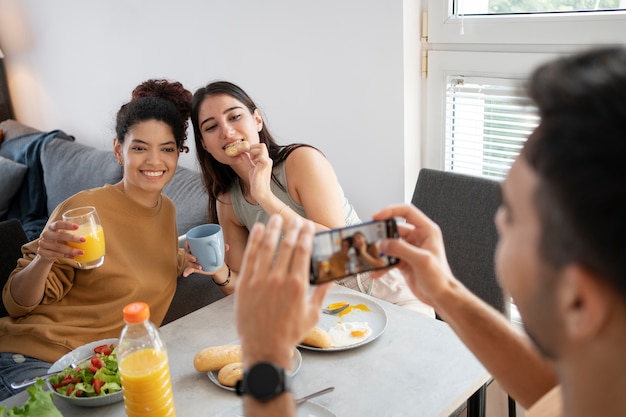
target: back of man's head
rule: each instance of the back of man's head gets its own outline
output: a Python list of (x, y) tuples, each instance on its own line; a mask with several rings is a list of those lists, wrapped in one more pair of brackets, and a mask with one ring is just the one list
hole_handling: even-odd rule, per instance
[(557, 60), (540, 67), (533, 73), (528, 86), (529, 95), (537, 104), (542, 122), (529, 139), (522, 154), (539, 177), (536, 203), (543, 231), (539, 249), (544, 262), (558, 268), (574, 261), (603, 277), (626, 298), (626, 164), (624, 160), (626, 156), (626, 49), (621, 47), (608, 47), (584, 52)]

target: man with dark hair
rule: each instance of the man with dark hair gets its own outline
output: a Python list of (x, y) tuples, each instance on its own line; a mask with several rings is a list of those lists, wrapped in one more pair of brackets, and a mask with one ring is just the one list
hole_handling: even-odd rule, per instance
[[(400, 265), (413, 292), (432, 305), (512, 397), (528, 408), (525, 417), (554, 416), (582, 417), (597, 416), (626, 416), (626, 220), (626, 165), (623, 161), (626, 149), (626, 48), (605, 47), (554, 60), (538, 68), (531, 76), (527, 89), (539, 108), (540, 124), (529, 138), (503, 184), (503, 202), (495, 218), (500, 237), (496, 254), (497, 275), (504, 289), (515, 299), (528, 336), (514, 331), (501, 315), (466, 289), (450, 272), (439, 227), (412, 205), (390, 206), (375, 214), (375, 220), (398, 216), (407, 220), (400, 228), (401, 239), (384, 241), (379, 248), (387, 254), (402, 259)], [(237, 291), (237, 323), (242, 342), (245, 366), (248, 370), (263, 360), (287, 367), (291, 349), (316, 322), (327, 287), (318, 287), (307, 297), (312, 227), (297, 221), (291, 224), (274, 264), (272, 260), (282, 220), (273, 218), (266, 229), (257, 224), (249, 241)], [(244, 400), (247, 416), (296, 415), (291, 394), (285, 393), (263, 402), (249, 395)], [(267, 298), (289, 299), (289, 312), (268, 308)]]

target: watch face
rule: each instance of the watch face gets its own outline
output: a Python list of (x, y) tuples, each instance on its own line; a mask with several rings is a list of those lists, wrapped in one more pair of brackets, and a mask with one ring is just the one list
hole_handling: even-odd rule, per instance
[(261, 362), (254, 365), (248, 370), (244, 372), (244, 378), (237, 383), (236, 390), (239, 395), (248, 394), (261, 401), (266, 401), (288, 390), (289, 386), (285, 370), (268, 362)]
[(283, 391), (278, 391), (281, 386), (281, 380), (279, 370), (274, 366), (268, 363), (260, 363), (250, 369), (247, 380), (248, 391), (256, 398), (270, 398)]

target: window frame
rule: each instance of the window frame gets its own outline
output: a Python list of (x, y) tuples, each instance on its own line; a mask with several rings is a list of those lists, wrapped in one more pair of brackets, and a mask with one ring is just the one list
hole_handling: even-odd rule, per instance
[(536, 13), (524, 15), (458, 16), (453, 15), (453, 0), (428, 0), (428, 43), (474, 44), (509, 44), (534, 48), (538, 46), (614, 44), (621, 44), (625, 43), (626, 10), (610, 11), (566, 13)]

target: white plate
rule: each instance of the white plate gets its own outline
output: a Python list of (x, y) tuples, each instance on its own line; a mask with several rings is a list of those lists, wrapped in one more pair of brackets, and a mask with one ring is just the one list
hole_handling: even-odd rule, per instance
[(320, 348), (302, 345), (297, 346), (306, 349), (320, 351), (337, 351), (351, 349), (367, 344), (378, 338), (385, 330), (387, 323), (387, 315), (383, 307), (375, 301), (358, 294), (352, 294), (339, 293), (335, 294), (328, 294), (324, 300), (322, 307), (324, 308), (332, 303), (347, 302), (352, 306), (362, 304), (368, 307), (369, 311), (365, 311), (358, 309), (352, 309), (349, 313), (342, 315), (330, 315), (322, 313), (317, 325), (319, 327), (326, 331), (340, 322), (367, 322), (372, 330), (371, 335), (366, 339), (352, 345), (336, 347)]
[[(291, 377), (295, 376), (299, 370), (302, 362), (302, 358), (301, 354), (297, 348), (293, 348), (294, 353), (292, 358), (291, 371)], [(218, 379), (218, 371), (208, 371), (207, 374), (210, 380), (214, 383), (220, 387), (231, 391), (235, 391), (235, 388), (222, 385)], [(232, 343), (238, 343), (237, 341)]]
[[(325, 407), (311, 401), (306, 402), (297, 406), (297, 417), (308, 417), (312, 416), (319, 417), (337, 417), (334, 413)], [(243, 417), (245, 416), (242, 405), (238, 405), (222, 411), (213, 417)]]
[[(48, 373), (54, 373), (62, 371), (73, 362), (86, 359), (94, 355), (93, 349), (98, 346), (105, 344), (113, 344), (117, 346), (118, 342), (118, 338), (110, 338), (97, 341), (81, 346), (68, 353), (55, 362), (50, 368)], [(115, 403), (123, 400), (123, 395), (121, 391), (102, 396), (79, 398), (74, 398), (62, 395), (58, 393), (48, 384), (49, 389), (56, 397), (75, 405), (86, 407), (96, 407)]]

